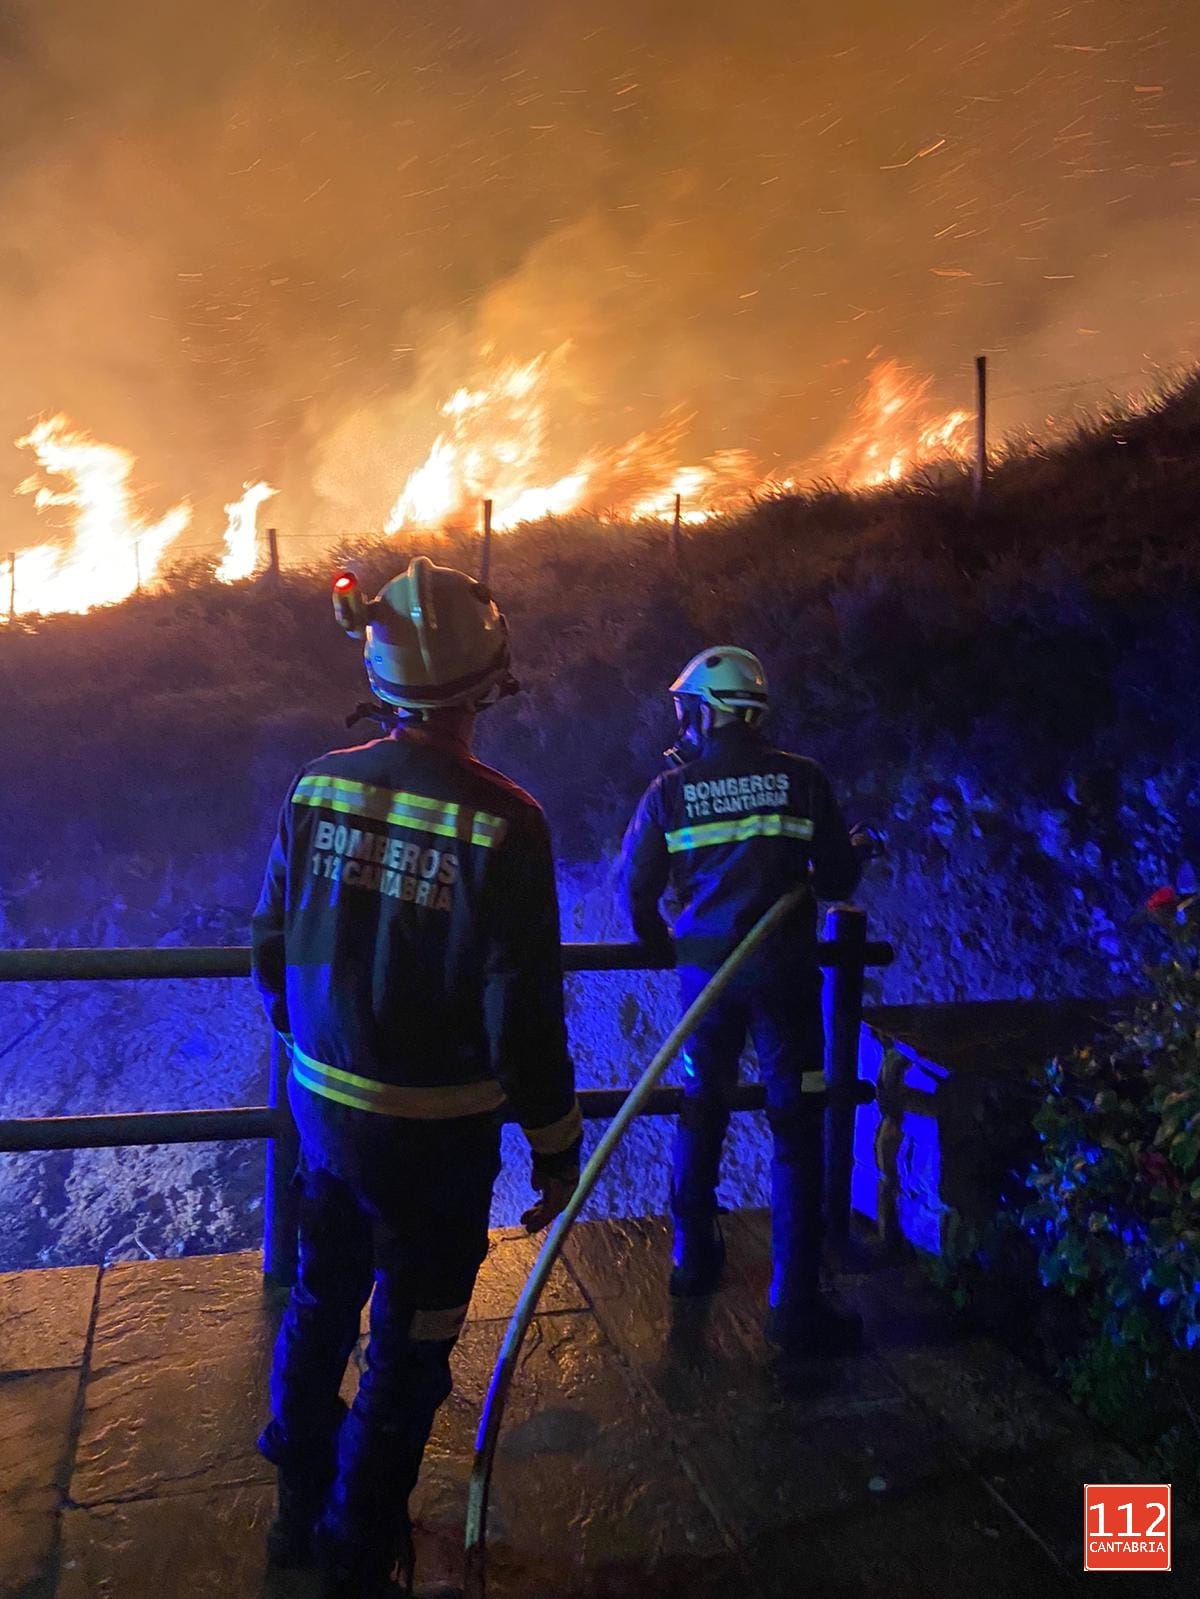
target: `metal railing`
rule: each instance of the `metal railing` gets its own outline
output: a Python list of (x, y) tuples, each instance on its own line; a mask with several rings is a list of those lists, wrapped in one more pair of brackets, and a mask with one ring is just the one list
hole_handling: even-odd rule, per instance
[[(266, 1138), (267, 1168), (264, 1201), (264, 1274), (272, 1284), (286, 1286), (295, 1279), (296, 1219), (292, 1180), (299, 1144), (286, 1097), (287, 1056), (277, 1039), (273, 1045), (268, 1104), (212, 1109), (0, 1119), (0, 1154)], [(868, 941), (866, 914), (853, 906), (832, 908), (825, 929), (830, 936), (817, 948), (818, 964), (831, 974), (824, 986), (827, 1084), (825, 1206), (827, 1230), (833, 1242), (845, 1237), (849, 1223), (854, 1108), (874, 1097), (872, 1086), (858, 1080), (858, 1042), (865, 968), (888, 965), (894, 957), (890, 943)], [(0, 950), (0, 982), (110, 981), (249, 977), (251, 952), (245, 947), (26, 949)], [(637, 943), (564, 943), (563, 964), (567, 973), (670, 970), (671, 964)], [(578, 1095), (585, 1120), (612, 1120), (628, 1097), (628, 1089), (585, 1089)], [(674, 1115), (680, 1107), (682, 1090), (657, 1087), (638, 1106), (640, 1115)], [(735, 1091), (732, 1109), (762, 1110), (766, 1097), (761, 1084), (744, 1084)]]

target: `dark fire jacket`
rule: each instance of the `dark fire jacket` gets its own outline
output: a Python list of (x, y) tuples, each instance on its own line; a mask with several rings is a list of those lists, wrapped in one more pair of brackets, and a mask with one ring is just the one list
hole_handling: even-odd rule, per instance
[(816, 945), (816, 901), (843, 899), (856, 889), (862, 869), (826, 774), (814, 761), (772, 747), (761, 734), (738, 721), (711, 732), (696, 760), (662, 773), (647, 789), (626, 834), (623, 849), (623, 880), (634, 935), (651, 943), (663, 943), (670, 935), (659, 908), (660, 898), (670, 886), (681, 904), (674, 931), (678, 963), (715, 969), (781, 894), (805, 882), (812, 896), (775, 940), (772, 949), (791, 955)]
[(559, 1155), (576, 1144), (582, 1129), (564, 1023), (559, 918), (550, 840), (543, 812), (533, 798), (443, 734), (409, 730), (356, 748), (330, 752), (306, 767), (288, 792), (252, 926), (253, 972), (272, 1023), (290, 1044), (293, 1077), (313, 1093), (356, 1108), (399, 1117), (440, 1119), (495, 1110), (508, 1098), (537, 1155)]

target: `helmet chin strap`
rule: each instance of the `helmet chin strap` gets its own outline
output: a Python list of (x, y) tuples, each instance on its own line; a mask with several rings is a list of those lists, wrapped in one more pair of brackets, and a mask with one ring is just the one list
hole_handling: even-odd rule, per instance
[(663, 753), (670, 765), (681, 766), (688, 763), (699, 755), (704, 740), (713, 723), (711, 708), (697, 697), (680, 695), (676, 699), (677, 721), (677, 738)]
[(401, 714), (395, 707), (388, 706), (376, 701), (366, 701), (357, 703), (352, 713), (345, 718), (346, 728), (353, 728), (358, 722), (366, 720), (375, 721), (384, 730), (390, 732), (397, 722)]
[[(418, 726), (425, 724), (436, 711), (435, 707), (419, 708), (397, 707), (374, 700), (358, 702), (351, 714), (344, 719), (348, 729), (365, 720), (374, 721), (387, 733), (407, 724)], [(474, 713), (480, 713), (490, 708), (500, 700), (521, 692), (520, 685), (510, 671), (506, 670), (504, 674), (486, 693), (480, 700), (468, 708)]]
[[(697, 696), (678, 695), (676, 699), (678, 726), (677, 739), (662, 753), (671, 765), (681, 766), (697, 758), (701, 752), (705, 741), (717, 725), (716, 715), (712, 706)], [(757, 727), (765, 714), (765, 708), (740, 708), (730, 713), (752, 728)]]

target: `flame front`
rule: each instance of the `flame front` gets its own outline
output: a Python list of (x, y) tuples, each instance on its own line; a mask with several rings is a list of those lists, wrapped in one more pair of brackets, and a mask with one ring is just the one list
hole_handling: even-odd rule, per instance
[(548, 379), (567, 346), (523, 364), (502, 363), (481, 384), (458, 389), (440, 409), (448, 422), (421, 465), (410, 474), (386, 521), (387, 532), (471, 525), (481, 499), (493, 500), (493, 526), (500, 531), (524, 521), (585, 510), (600, 516), (627, 520), (672, 517), (678, 495), (682, 520), (695, 524), (744, 507), (756, 494), (785, 491), (822, 470), (853, 490), (894, 483), (938, 459), (964, 459), (969, 449), (970, 415), (960, 409), (937, 415), (927, 402), (932, 379), (917, 377), (892, 360), (873, 367), (850, 428), (819, 464), (795, 465), (782, 476), (767, 473), (748, 450), (724, 449), (693, 465), (681, 464), (683, 438), (694, 418), (676, 409), (658, 428), (639, 433), (619, 446), (592, 451), (560, 477), (547, 473)]
[(257, 512), (261, 504), (279, 492), (273, 487), (262, 481), (245, 484), (243, 497), (224, 507), (228, 520), (224, 536), (225, 552), (214, 573), (219, 581), (230, 583), (252, 577), (258, 564)]
[(125, 450), (101, 443), (76, 430), (61, 415), (40, 422), (16, 444), (33, 451), (45, 476), (67, 480), (65, 489), (52, 489), (35, 474), (22, 482), (16, 492), (32, 495), (38, 511), (61, 505), (74, 511), (72, 538), (67, 548), (51, 543), (24, 550), (15, 557), (14, 596), (20, 611), (82, 613), (97, 605), (118, 602), (153, 581), (166, 550), (191, 522), (191, 507), (181, 502), (155, 523), (142, 522), (134, 512), (129, 480), (136, 460)]
[[(550, 380), (571, 349), (566, 344), (524, 363), (499, 362), (474, 386), (460, 386), (440, 408), (444, 423), (422, 463), (410, 473), (386, 520), (387, 532), (474, 525), (481, 499), (493, 501), (493, 527), (502, 531), (523, 522), (580, 511), (619, 520), (671, 518), (694, 524), (743, 508), (758, 494), (785, 492), (823, 472), (853, 490), (894, 483), (938, 459), (963, 460), (970, 450), (971, 416), (961, 409), (937, 414), (928, 403), (933, 380), (916, 376), (893, 360), (874, 366), (849, 428), (819, 462), (768, 475), (750, 451), (728, 448), (687, 465), (683, 444), (695, 417), (676, 407), (657, 426), (576, 460), (552, 459)], [(137, 518), (130, 483), (135, 458), (121, 448), (97, 442), (58, 416), (37, 423), (17, 445), (32, 450), (42, 470), (19, 485), (41, 511), (61, 506), (73, 512), (70, 544), (47, 543), (18, 553), (15, 563), (15, 609), (21, 612), (86, 611), (153, 584), (165, 553), (192, 518), (185, 501), (154, 523)], [(258, 557), (257, 510), (279, 491), (264, 481), (251, 481), (240, 498), (225, 507), (224, 552), (214, 574), (224, 583), (251, 577)], [(44, 478), (65, 480), (65, 487), (50, 488)]]
[(576, 485), (538, 489), (531, 486), (544, 460), (548, 424), (544, 390), (545, 369), (560, 352), (545, 353), (522, 365), (510, 361), (499, 365), (486, 387), (457, 389), (440, 409), (450, 425), (437, 437), (425, 461), (409, 477), (388, 516), (384, 529), (390, 534), (410, 527), (442, 527), (473, 511), (480, 499), (492, 498), (496, 528), (573, 508)]
[(966, 460), (970, 447), (971, 413), (959, 409), (935, 416), (926, 400), (933, 379), (914, 376), (896, 361), (885, 361), (872, 368), (865, 393), (857, 404), (854, 422), (828, 455), (827, 468), (833, 476), (855, 490), (896, 483), (940, 459)]
[(502, 531), (523, 522), (585, 510), (613, 518), (634, 519), (672, 515), (677, 493), (687, 503), (683, 519), (697, 522), (745, 500), (763, 480), (748, 451), (725, 450), (692, 467), (680, 464), (680, 446), (690, 418), (676, 410), (656, 429), (639, 433), (620, 446), (594, 450), (556, 477), (547, 472), (550, 403), (547, 396), (548, 377), (569, 349), (566, 345), (522, 365), (502, 362), (479, 386), (460, 388), (440, 407), (449, 424), (436, 438), (424, 462), (410, 474), (386, 521), (390, 534), (409, 528), (434, 529), (474, 522), (482, 498), (493, 502), (493, 527)]

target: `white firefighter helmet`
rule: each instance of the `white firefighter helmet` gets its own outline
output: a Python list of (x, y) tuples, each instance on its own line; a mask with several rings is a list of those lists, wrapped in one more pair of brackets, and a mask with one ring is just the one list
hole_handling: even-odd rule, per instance
[(507, 625), (488, 588), (461, 571), (435, 564), (426, 556), (414, 556), (406, 569), (387, 583), (366, 610), (364, 656), (366, 674), (377, 697), (390, 705), (417, 712), (465, 704), (478, 709), (517, 689), (511, 673)]
[(760, 661), (752, 652), (736, 646), (718, 645), (700, 652), (687, 663), (668, 689), (672, 697), (695, 696), (715, 709), (758, 714), (746, 719), (754, 720), (767, 710), (768, 691), (765, 673)]

